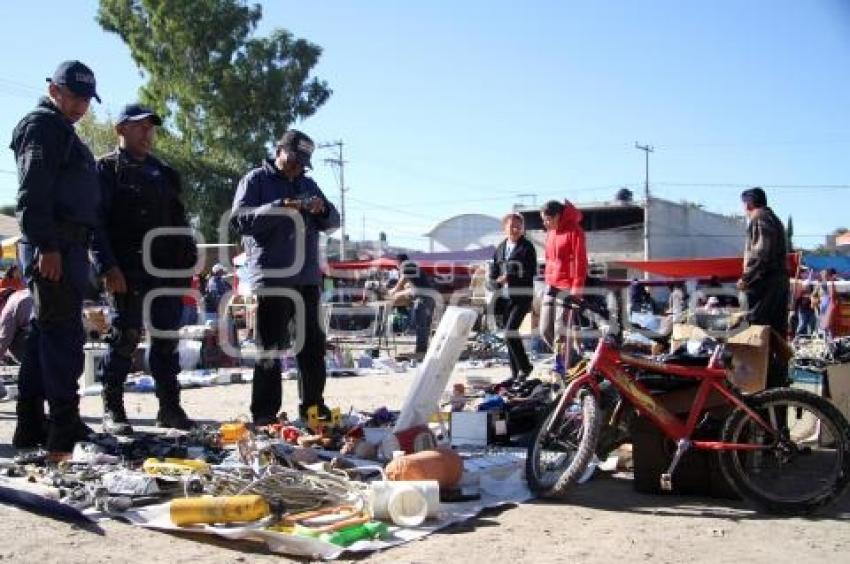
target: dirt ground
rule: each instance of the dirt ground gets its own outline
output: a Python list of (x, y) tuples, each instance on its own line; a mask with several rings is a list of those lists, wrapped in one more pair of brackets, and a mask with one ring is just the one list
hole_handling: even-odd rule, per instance
[[(679, 496), (655, 496), (635, 493), (630, 480), (599, 476), (574, 490), (568, 499), (557, 503), (536, 501), (485, 512), (476, 518), (408, 544), (382, 552), (355, 557), (355, 561), (378, 562), (489, 562), (494, 560), (520, 562), (606, 562), (612, 561), (693, 562), (847, 562), (850, 551), (850, 494), (828, 512), (815, 518), (774, 518), (754, 513), (741, 503)], [(91, 531), (0, 505), (0, 560), (18, 562), (141, 562), (145, 564), (183, 562), (286, 562), (288, 558), (268, 552), (263, 545), (201, 536), (165, 534), (110, 521), (103, 523), (101, 531)], [(413, 370), (405, 374), (367, 376), (329, 379), (325, 397), (330, 405), (368, 410), (384, 405), (399, 409), (413, 378)], [(183, 391), (183, 403), (191, 417), (208, 421), (221, 421), (247, 414), (250, 395), (249, 383)], [(153, 394), (126, 394), (126, 408), (134, 426), (151, 425), (157, 404)], [(15, 423), (14, 402), (0, 403), (0, 457), (12, 456), (10, 442)], [(90, 425), (99, 425), (102, 409), (99, 397), (83, 397), (82, 411)], [(284, 409), (293, 412), (297, 401), (295, 381), (284, 382)], [(506, 367), (481, 371), (495, 379), (507, 377)]]

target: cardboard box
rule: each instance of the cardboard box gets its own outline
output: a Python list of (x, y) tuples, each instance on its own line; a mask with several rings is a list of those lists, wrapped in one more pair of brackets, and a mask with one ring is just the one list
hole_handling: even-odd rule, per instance
[(753, 325), (731, 337), (727, 341), (727, 348), (732, 354), (732, 366), (729, 372), (729, 380), (744, 393), (753, 393), (763, 390), (766, 386), (769, 361), (771, 350), (782, 356), (787, 361), (793, 356), (793, 351), (784, 338), (768, 326)]
[(706, 338), (709, 336), (707, 332), (697, 326), (684, 324), (674, 324), (670, 338), (671, 352), (673, 352), (690, 340), (701, 340)]
[[(729, 372), (729, 380), (744, 393), (753, 393), (763, 390), (766, 385), (770, 351), (775, 350), (787, 360), (794, 354), (785, 339), (768, 326), (752, 325), (727, 339), (727, 349), (732, 355), (732, 366)], [(671, 352), (690, 340), (700, 340), (710, 336), (706, 331), (693, 325), (675, 324), (671, 336)]]
[(451, 446), (486, 446), (488, 443), (488, 413), (485, 411), (463, 411), (451, 413)]
[(841, 364), (831, 365), (827, 367), (827, 388), (829, 392), (829, 398), (838, 408), (845, 417), (850, 419), (850, 362)]

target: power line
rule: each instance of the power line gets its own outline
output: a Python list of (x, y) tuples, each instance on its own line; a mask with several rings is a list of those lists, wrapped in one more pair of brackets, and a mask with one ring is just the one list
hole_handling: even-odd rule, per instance
[(746, 182), (730, 183), (732, 182), (716, 183), (688, 182), (673, 182), (657, 181), (652, 184), (657, 185), (676, 187), (698, 187), (721, 188), (732, 188), (739, 189), (750, 186), (760, 185), (767, 189), (798, 189), (803, 190), (816, 189), (839, 190), (850, 189), (850, 185), (846, 184), (776, 184), (752, 182)]

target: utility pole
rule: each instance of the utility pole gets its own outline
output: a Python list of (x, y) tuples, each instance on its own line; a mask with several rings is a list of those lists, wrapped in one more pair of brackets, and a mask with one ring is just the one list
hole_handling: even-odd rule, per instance
[(345, 244), (346, 224), (345, 201), (345, 192), (349, 189), (345, 188), (344, 175), (343, 140), (317, 144), (319, 148), (331, 148), (336, 147), (338, 152), (337, 158), (330, 158), (324, 159), (325, 163), (333, 166), (337, 166), (339, 170), (340, 210), (340, 245), (339, 250), (340, 254), (339, 261), (345, 261)]
[(649, 260), (650, 258), (650, 197), (649, 170), (649, 154), (655, 150), (651, 145), (641, 145), (635, 142), (635, 148), (645, 152), (645, 193), (644, 216), (643, 227), (644, 249), (644, 260)]

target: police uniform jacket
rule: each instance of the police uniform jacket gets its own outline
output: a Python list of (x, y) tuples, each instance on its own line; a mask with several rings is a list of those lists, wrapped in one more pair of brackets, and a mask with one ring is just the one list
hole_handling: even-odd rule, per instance
[(43, 97), (36, 108), (19, 122), (14, 130), (10, 147), (15, 152), (19, 181), (17, 215), (26, 241), (42, 252), (61, 250), (71, 242), (87, 244), (92, 230), (98, 225), (98, 210), (100, 195), (94, 157), (89, 149), (78, 136), (75, 130), (49, 98)]
[[(97, 166), (102, 196), (101, 203), (102, 227), (96, 232), (93, 248), (97, 273), (102, 274), (117, 265), (129, 280), (151, 279), (152, 275), (145, 269), (142, 256), (144, 239), (149, 230), (165, 227), (189, 228), (186, 212), (180, 196), (181, 186), (179, 174), (170, 166), (149, 154), (142, 162), (133, 158), (124, 149), (119, 149), (98, 159)], [(163, 269), (187, 269), (193, 266), (196, 256), (196, 248), (189, 235), (174, 235), (164, 234), (155, 236), (151, 241), (150, 258), (153, 266)]]

